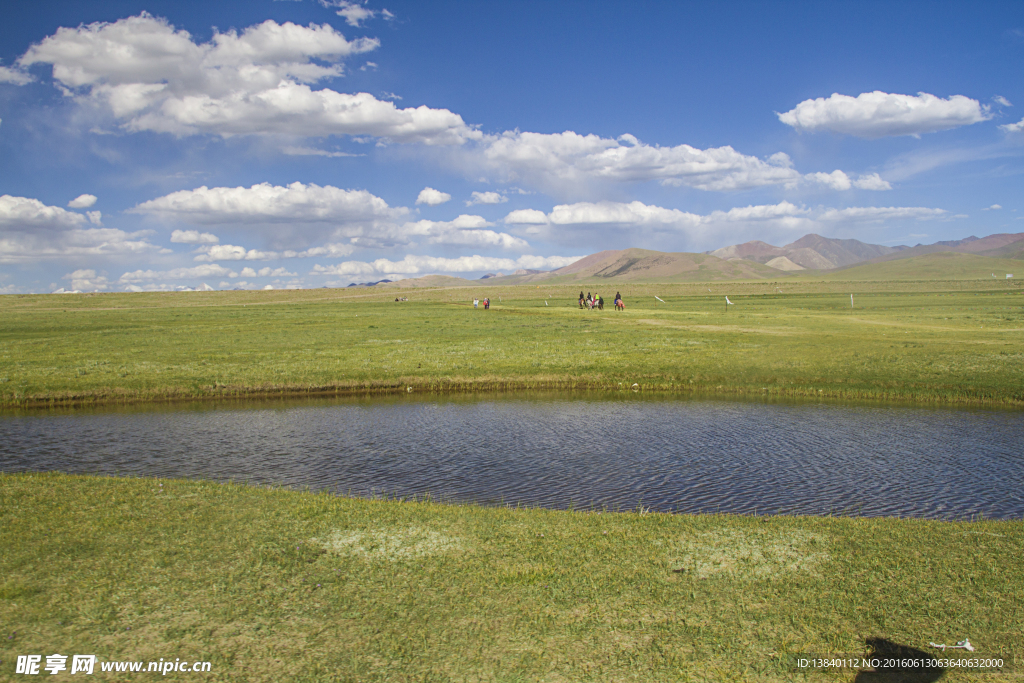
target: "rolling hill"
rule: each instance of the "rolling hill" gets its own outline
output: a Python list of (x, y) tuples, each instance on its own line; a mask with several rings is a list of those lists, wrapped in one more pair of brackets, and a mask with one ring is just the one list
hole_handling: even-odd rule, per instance
[(753, 241), (721, 248), (707, 253), (726, 259), (738, 258), (752, 260), (781, 270), (796, 271), (804, 269), (827, 270), (852, 265), (880, 257), (895, 256), (908, 248), (903, 246), (891, 247), (864, 243), (854, 239), (835, 239), (823, 237), (812, 233), (782, 247), (776, 247), (761, 241)]
[(813, 274), (822, 279), (835, 281), (846, 280), (856, 281), (913, 280), (967, 280), (986, 279), (1005, 280), (1008, 273), (1018, 278), (1024, 277), (1024, 261), (949, 251), (942, 251), (904, 258), (859, 264), (825, 273)]
[(563, 284), (573, 282), (597, 282), (611, 280), (622, 282), (669, 282), (759, 279), (786, 277), (788, 273), (751, 260), (736, 259), (728, 260), (707, 254), (680, 252), (662, 252), (634, 248), (625, 250), (603, 251), (583, 258), (568, 266), (548, 272), (488, 278), (487, 284), (501, 285), (537, 283)]

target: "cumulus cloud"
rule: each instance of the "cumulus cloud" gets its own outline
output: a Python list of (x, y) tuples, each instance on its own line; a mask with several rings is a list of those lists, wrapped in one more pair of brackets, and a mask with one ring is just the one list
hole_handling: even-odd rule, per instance
[(726, 232), (738, 234), (755, 230), (764, 238), (765, 231), (781, 231), (787, 235), (799, 230), (810, 232), (840, 225), (908, 219), (922, 220), (949, 217), (945, 210), (920, 207), (860, 207), (841, 209), (819, 207), (814, 209), (783, 201), (776, 204), (756, 205), (713, 211), (704, 215), (644, 204), (640, 202), (624, 203), (608, 202), (590, 203), (586, 202), (555, 206), (549, 214), (536, 210), (518, 210), (509, 213), (503, 222), (523, 229), (526, 233), (568, 243), (576, 243), (581, 233), (590, 236), (625, 231), (635, 240), (645, 234), (666, 234), (676, 239), (681, 236), (700, 242), (710, 241), (711, 237)]
[(822, 212), (816, 217), (818, 221), (835, 222), (839, 221), (848, 222), (877, 222), (898, 219), (911, 219), (922, 220), (946, 217), (948, 212), (942, 209), (921, 207), (853, 207), (842, 209), (828, 209)]
[[(529, 246), (523, 239), (488, 229), (493, 226), (480, 216), (462, 215), (451, 221), (401, 221), (410, 213), (406, 207), (391, 207), (382, 199), (364, 190), (345, 190), (330, 186), (296, 183), (281, 187), (265, 183), (246, 188), (201, 188), (179, 191), (140, 204), (129, 211), (170, 220), (198, 224), (223, 225), (245, 225), (248, 230), (255, 230), (262, 226), (270, 226), (269, 235), (280, 247), (271, 250), (255, 249), (211, 242), (194, 259), (208, 262), (224, 260), (265, 260), (319, 256), (341, 256), (350, 254), (354, 245), (378, 248), (406, 244), (420, 236), (432, 244), (525, 249)], [(318, 241), (347, 238), (349, 245), (335, 241), (301, 250), (293, 248), (298, 241), (309, 245)], [(179, 239), (199, 239), (199, 231), (178, 231)], [(428, 193), (427, 198), (434, 200), (439, 198)]]
[(891, 183), (881, 178), (877, 172), (869, 175), (861, 175), (857, 180), (853, 181), (853, 185), (859, 189), (880, 191), (892, 189)]
[(283, 267), (273, 269), (269, 267), (264, 267), (257, 271), (249, 267), (244, 267), (241, 271), (241, 277), (292, 277), (296, 276), (296, 273), (290, 272)]
[(69, 202), (67, 207), (80, 209), (83, 208), (88, 208), (94, 205), (98, 199), (95, 195), (87, 194), (82, 194)]
[(238, 278), (238, 273), (218, 264), (205, 264), (201, 266), (177, 268), (163, 271), (149, 270), (138, 270), (124, 273), (117, 281), (122, 284), (131, 284), (156, 281), (157, 280), (182, 280), (221, 277)]
[(320, 0), (321, 5), (329, 8), (338, 7), (336, 14), (344, 18), (347, 24), (354, 27), (359, 27), (363, 21), (373, 18), (378, 13), (367, 8), (359, 3), (342, 0), (330, 1), (332, 0)]
[(96, 271), (92, 269), (79, 269), (64, 276), (64, 279), (71, 281), (71, 289), (84, 291), (88, 290), (101, 291), (107, 289), (110, 283), (105, 276), (97, 275)]
[(351, 244), (339, 244), (333, 243), (300, 251), (291, 250), (277, 251), (266, 251), (234, 245), (216, 245), (199, 248), (194, 260), (198, 262), (210, 262), (224, 260), (230, 261), (239, 260), (272, 260), (296, 258), (304, 258), (322, 256), (341, 257), (349, 255), (355, 250)]
[(553, 270), (570, 264), (583, 257), (537, 256), (525, 255), (515, 259), (474, 255), (452, 258), (407, 255), (400, 262), (381, 258), (371, 262), (349, 261), (330, 266), (315, 265), (311, 274), (318, 275), (362, 276), (380, 274), (421, 275), (431, 273), (455, 273), (526, 269)]
[(1018, 133), (1024, 130), (1024, 117), (1021, 120), (1015, 123), (1007, 124), (998, 127), (1005, 132), (1010, 133)]
[(424, 220), (403, 224), (399, 230), (408, 238), (422, 236), (427, 237), (427, 243), (459, 246), (494, 247), (523, 250), (529, 248), (529, 244), (524, 240), (506, 233), (501, 233), (488, 229), (494, 225), (480, 216), (463, 214), (451, 221), (434, 221)]
[(170, 241), (173, 243), (194, 244), (215, 244), (219, 243), (219, 238), (215, 235), (211, 233), (202, 233), (196, 230), (174, 230), (171, 235)]
[(195, 43), (189, 33), (146, 13), (111, 23), (99, 22), (74, 28), (62, 28), (28, 50), (19, 60), (19, 67), (50, 63), (56, 83), (77, 100), (102, 105), (128, 131), (151, 131), (182, 136), (204, 133), (224, 136), (262, 134), (315, 137), (335, 135), (370, 136), (402, 142), (433, 144), (460, 144), (481, 135), (451, 111), (423, 106), (403, 109), (365, 93), (347, 94), (324, 88), (315, 91), (310, 85), (343, 75), (342, 59), (378, 48), (377, 39), (361, 38), (350, 41), (328, 24), (303, 26), (269, 20), (238, 32), (216, 32), (208, 43)]
[(853, 97), (836, 93), (829, 97), (803, 101), (790, 111), (776, 115), (781, 122), (799, 131), (827, 131), (864, 138), (877, 138), (889, 136), (916, 135), (950, 129), (991, 119), (989, 107), (962, 95), (955, 95), (945, 99), (923, 92), (914, 96), (873, 91)]
[(0, 263), (14, 263), (73, 256), (101, 256), (135, 254), (159, 251), (159, 247), (146, 241), (147, 231), (130, 233), (115, 229), (85, 227), (90, 223), (96, 224), (100, 222), (99, 212), (91, 212), (89, 217), (57, 207), (46, 205), (37, 199), (4, 195), (0, 199)]
[(300, 146), (285, 146), (280, 150), (285, 154), (291, 156), (320, 156), (330, 158), (361, 157), (366, 155), (361, 154), (324, 150), (315, 148)]
[(1003, 208), (1001, 205), (997, 204), (993, 204), (988, 207), (982, 209), (983, 211), (998, 210), (999, 210)]
[(409, 213), (407, 208), (392, 208), (382, 199), (364, 190), (346, 190), (335, 187), (295, 182), (283, 187), (264, 183), (248, 187), (203, 187), (175, 192), (137, 205), (129, 212), (156, 216), (198, 224), (267, 223), (345, 223), (397, 218)]
[(194, 260), (202, 262), (210, 262), (222, 260), (269, 260), (277, 257), (277, 254), (270, 252), (264, 252), (254, 249), (247, 250), (243, 247), (224, 244), (205, 247), (200, 255), (196, 256)]
[(867, 190), (892, 190), (891, 185), (877, 174), (863, 175), (856, 179), (851, 179), (844, 171), (836, 170), (831, 173), (818, 172), (804, 175), (806, 180), (824, 185), (834, 190), (843, 191), (848, 190), (854, 187)]
[(581, 135), (572, 131), (555, 134), (509, 131), (497, 136), (487, 136), (479, 146), (480, 163), (484, 168), (496, 172), (507, 182), (521, 181), (545, 189), (571, 189), (596, 181), (629, 182), (657, 181), (666, 186), (684, 186), (707, 190), (738, 190), (773, 185), (794, 185), (802, 179), (787, 155), (779, 152), (765, 160), (741, 154), (729, 146), (702, 150), (688, 145), (665, 147), (648, 145), (627, 134), (615, 140), (594, 135)]
[(500, 204), (508, 201), (507, 197), (496, 192), (483, 192), (473, 191), (470, 199), (465, 202), (467, 206), (470, 206), (478, 204)]
[(426, 186), (419, 194), (416, 200), (415, 204), (425, 204), (429, 206), (436, 206), (450, 201), (451, 195)]
[(0, 66), (0, 83), (6, 83), (16, 85), (24, 85), (33, 81), (32, 76), (20, 70), (8, 67)]
[(549, 214), (534, 210), (520, 210), (511, 212), (503, 221), (507, 224), (524, 226), (526, 233), (557, 238), (557, 231), (567, 230), (571, 233), (582, 231), (628, 229), (635, 235), (637, 230), (699, 237), (717, 225), (761, 222), (770, 222), (783, 227), (793, 227), (806, 224), (805, 217), (810, 211), (786, 201), (771, 205), (760, 205), (734, 208), (727, 211), (717, 211), (704, 215), (650, 205), (636, 201), (629, 203), (605, 202), (592, 203), (586, 202), (555, 206)]

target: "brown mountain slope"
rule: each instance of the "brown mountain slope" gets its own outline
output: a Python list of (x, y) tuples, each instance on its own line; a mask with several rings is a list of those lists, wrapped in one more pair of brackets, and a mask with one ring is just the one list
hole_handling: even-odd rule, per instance
[(725, 247), (709, 252), (710, 254), (723, 259), (740, 258), (765, 263), (769, 260), (786, 255), (786, 250), (758, 240), (754, 240), (745, 243)]
[(891, 247), (869, 244), (852, 239), (833, 239), (814, 234), (808, 234), (793, 242), (782, 247), (778, 247), (756, 240), (737, 245), (731, 245), (708, 253), (721, 258), (739, 257), (766, 264), (775, 259), (785, 257), (790, 263), (806, 269), (829, 269), (846, 266), (900, 251), (907, 247)]
[(1024, 248), (1024, 233), (1010, 234), (1003, 233), (980, 238), (972, 236), (961, 240), (944, 241), (929, 245), (917, 245), (892, 254), (883, 255), (869, 260), (868, 263), (877, 263), (941, 252), (970, 253), (999, 258), (1021, 258), (1010, 254), (1019, 254)]
[(725, 260), (711, 255), (681, 252), (669, 253), (634, 248), (620, 251), (607, 251), (592, 255), (563, 268), (551, 272), (528, 276), (509, 276), (487, 279), (487, 284), (526, 284), (536, 282), (555, 283), (615, 281), (630, 282), (716, 281), (721, 280), (760, 279), (784, 277), (788, 274), (753, 261), (738, 259)]

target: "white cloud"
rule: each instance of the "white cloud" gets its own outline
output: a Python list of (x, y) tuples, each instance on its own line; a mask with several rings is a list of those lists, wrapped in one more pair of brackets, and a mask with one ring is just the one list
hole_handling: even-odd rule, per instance
[(803, 101), (790, 111), (776, 115), (781, 122), (800, 131), (812, 131), (824, 130), (864, 138), (876, 138), (889, 136), (918, 135), (977, 123), (991, 118), (989, 107), (962, 95), (954, 95), (945, 100), (924, 92), (914, 96), (873, 91), (853, 97), (836, 93), (830, 97)]
[(856, 179), (851, 179), (844, 171), (836, 170), (831, 173), (825, 173), (821, 172), (806, 174), (804, 179), (824, 185), (834, 190), (843, 191), (848, 190), (854, 187), (867, 190), (892, 190), (891, 185), (877, 174), (863, 175)]
[(1007, 107), (1013, 107), (1012, 103), (1006, 98), (1002, 96), (997, 95), (992, 98), (994, 102), (1002, 106)]
[(333, 1), (320, 0), (321, 4), (326, 7), (339, 7), (336, 14), (343, 17), (348, 25), (355, 27), (360, 27), (362, 21), (373, 18), (376, 14), (376, 12), (365, 7), (359, 3), (342, 0)]
[(477, 255), (452, 258), (407, 255), (400, 262), (381, 258), (371, 262), (350, 261), (330, 266), (315, 265), (311, 274), (324, 275), (358, 276), (377, 274), (388, 274), (417, 275), (429, 273), (454, 273), (492, 271), (513, 271), (521, 268), (547, 270), (559, 268), (577, 261), (580, 257), (563, 257), (555, 256), (547, 257), (524, 255), (515, 260), (507, 258), (487, 257)]
[(877, 172), (869, 175), (861, 175), (857, 180), (853, 181), (853, 185), (859, 189), (882, 191), (883, 190), (891, 190), (892, 186), (889, 182), (881, 178)]
[(325, 150), (300, 146), (286, 146), (281, 149), (282, 153), (292, 156), (320, 156), (330, 158), (361, 157), (366, 155), (360, 154)]
[(69, 202), (67, 207), (80, 209), (83, 208), (88, 208), (94, 205), (98, 199), (95, 195), (87, 194), (82, 194)]
[(14, 69), (8, 67), (0, 66), (0, 83), (6, 83), (16, 85), (26, 85), (34, 80), (32, 76), (20, 70)]
[(290, 272), (286, 269), (282, 267), (274, 269), (267, 267), (262, 268), (257, 271), (249, 267), (244, 267), (240, 273), (242, 277), (292, 277), (296, 276), (296, 273)]
[(633, 226), (657, 229), (684, 230), (721, 222), (741, 222), (770, 220), (807, 214), (808, 210), (786, 201), (773, 205), (762, 205), (733, 208), (727, 211), (716, 211), (704, 216), (678, 210), (649, 205), (636, 201), (629, 203), (604, 202), (594, 203), (583, 202), (569, 205), (558, 205), (548, 214), (534, 210), (519, 210), (511, 212), (504, 220), (507, 224), (574, 226)]
[(548, 216), (542, 211), (533, 209), (522, 209), (516, 210), (509, 213), (504, 220), (505, 224), (528, 225), (543, 225), (549, 222)]
[(59, 207), (48, 206), (36, 199), (3, 195), (0, 199), (0, 230), (65, 230), (79, 227), (85, 224), (86, 218), (80, 214), (67, 211)]
[(449, 222), (423, 220), (404, 224), (399, 231), (407, 238), (426, 236), (429, 243), (459, 246), (494, 247), (524, 250), (530, 247), (525, 240), (506, 233), (501, 233), (488, 229), (494, 225), (479, 216), (464, 214)]
[(922, 207), (852, 207), (844, 209), (828, 209), (819, 214), (816, 218), (820, 221), (866, 222), (871, 221), (880, 221), (898, 219), (914, 219), (921, 220), (946, 217), (948, 214), (947, 210)]
[[(354, 247), (350, 244), (342, 244), (332, 243), (317, 247), (309, 248), (294, 255), (297, 257), (314, 257), (318, 256), (341, 257), (350, 255), (354, 251)], [(288, 257), (291, 252), (285, 251), (282, 256)]]
[(99, 291), (107, 289), (110, 284), (106, 277), (97, 275), (96, 271), (92, 269), (80, 269), (64, 276), (64, 279), (71, 281), (71, 288), (74, 290), (80, 290), (84, 291), (89, 290)]
[(660, 235), (669, 235), (676, 245), (681, 235), (695, 244), (721, 240), (724, 234), (765, 240), (768, 234), (792, 235), (795, 231), (816, 232), (839, 225), (906, 219), (922, 220), (948, 217), (946, 210), (917, 207), (860, 207), (843, 209), (821, 208), (813, 209), (783, 201), (776, 204), (747, 206), (715, 211), (702, 215), (635, 202), (630, 203), (598, 202), (555, 206), (549, 214), (534, 210), (519, 210), (511, 212), (504, 220), (506, 224), (520, 226), (529, 234), (568, 244), (578, 243), (583, 233), (587, 240), (605, 241), (605, 237), (621, 242), (621, 234), (626, 233), (634, 244)]
[(632, 136), (622, 136), (617, 140), (567, 131), (559, 134), (550, 134), (510, 131), (498, 136), (487, 136), (479, 147), (477, 163), (485, 169), (498, 173), (505, 182), (525, 182), (547, 190), (574, 190), (597, 181), (622, 182), (641, 182), (654, 180), (669, 186), (686, 186), (706, 190), (737, 190), (772, 185), (794, 185), (801, 177), (786, 154), (778, 153), (764, 160), (742, 154), (727, 146), (703, 150), (686, 145), (671, 147), (652, 146), (641, 143)]
[(215, 244), (219, 243), (219, 237), (210, 233), (202, 233), (196, 230), (174, 230), (171, 235), (170, 241), (173, 243), (196, 244)]
[(1007, 124), (999, 126), (1000, 129), (1008, 133), (1016, 133), (1024, 131), (1024, 117), (1021, 120), (1015, 123)]
[(568, 205), (556, 205), (548, 217), (550, 222), (555, 225), (597, 225), (601, 224), (692, 227), (698, 225), (701, 220), (700, 216), (675, 209), (668, 209), (656, 206), (646, 205), (637, 200), (628, 204), (611, 202), (588, 203), (584, 202)]
[[(349, 255), (353, 245), (330, 242), (324, 246), (311, 246), (303, 251), (294, 248), (296, 243), (309, 245), (321, 240), (347, 238), (351, 243), (367, 247), (383, 247), (405, 244), (417, 237), (426, 237), (430, 243), (469, 246), (488, 246), (509, 249), (526, 249), (529, 245), (520, 238), (486, 229), (492, 226), (483, 217), (462, 215), (451, 221), (433, 221), (399, 222), (410, 213), (406, 207), (389, 207), (384, 200), (364, 190), (345, 190), (329, 186), (295, 183), (283, 187), (264, 183), (247, 188), (201, 188), (176, 192), (138, 205), (131, 212), (196, 224), (243, 224), (251, 231), (267, 225), (267, 234), (279, 244), (275, 250), (250, 249), (234, 245), (216, 245), (202, 248), (195, 260), (208, 262), (224, 260), (267, 260), (281, 258)], [(177, 231), (183, 235), (199, 231)]]
[(86, 214), (87, 217), (90, 222), (95, 225), (102, 225), (102, 213), (99, 211), (87, 211)]
[(808, 209), (796, 206), (786, 200), (774, 205), (755, 205), (744, 207), (736, 207), (726, 211), (715, 211), (700, 218), (703, 223), (737, 222), (762, 221), (805, 215), (809, 213)]
[(327, 223), (336, 224), (398, 218), (409, 213), (407, 208), (392, 208), (382, 199), (364, 190), (346, 190), (334, 187), (295, 182), (283, 187), (264, 183), (248, 187), (200, 187), (193, 190), (182, 190), (137, 205), (130, 212), (150, 215), (197, 224), (275, 223)]
[(193, 260), (199, 262), (211, 262), (223, 260), (229, 261), (234, 260), (272, 260), (292, 258), (304, 258), (322, 256), (340, 257), (349, 255), (355, 250), (351, 244), (337, 244), (333, 243), (300, 251), (291, 250), (277, 251), (267, 251), (252, 249), (234, 245), (216, 245), (197, 248), (198, 255)]
[(57, 207), (45, 205), (37, 199), (4, 195), (0, 199), (0, 263), (11, 263), (74, 256), (101, 256), (135, 254), (158, 251), (159, 247), (148, 242), (145, 238), (149, 233), (145, 231), (131, 233), (109, 228), (85, 228), (89, 221), (97, 225), (100, 220), (99, 212), (89, 212), (89, 217)]
[(117, 281), (122, 284), (134, 284), (159, 280), (181, 280), (220, 277), (238, 278), (238, 273), (217, 264), (206, 264), (193, 267), (178, 268), (164, 271), (144, 270), (138, 270), (124, 273)]
[(415, 204), (425, 204), (429, 206), (436, 206), (447, 202), (451, 199), (451, 195), (426, 186), (419, 194), (416, 200)]
[(377, 49), (377, 39), (361, 38), (349, 41), (328, 24), (303, 26), (269, 20), (241, 31), (215, 32), (210, 42), (196, 44), (188, 32), (176, 29), (165, 20), (144, 13), (112, 23), (99, 22), (74, 28), (63, 28), (28, 49), (18, 62), (21, 67), (44, 63), (53, 65), (53, 77), (67, 93), (82, 102), (101, 104), (128, 131), (153, 131), (181, 136), (204, 133), (224, 136), (258, 134), (316, 137), (335, 135), (359, 135), (430, 144), (458, 144), (481, 136), (452, 111), (422, 107), (399, 109), (366, 93), (348, 94), (328, 89), (313, 90), (309, 85), (343, 75), (340, 59)]
[(998, 210), (999, 210), (1003, 208), (1001, 205), (997, 204), (993, 204), (988, 207), (982, 209), (983, 211)]
[(472, 191), (471, 200), (466, 200), (466, 206), (470, 206), (478, 204), (500, 204), (508, 201), (507, 197), (496, 192), (484, 192)]
[(247, 250), (243, 247), (225, 244), (223, 245), (215, 245), (203, 248), (203, 252), (195, 257), (194, 260), (200, 262), (210, 262), (222, 260), (267, 260), (278, 258), (278, 254), (271, 252), (265, 252), (254, 249)]

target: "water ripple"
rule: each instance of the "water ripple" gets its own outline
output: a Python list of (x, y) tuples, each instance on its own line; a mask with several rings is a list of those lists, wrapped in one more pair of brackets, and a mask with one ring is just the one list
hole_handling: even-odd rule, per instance
[(473, 401), (389, 400), (234, 408), (215, 407), (157, 412), (80, 412), (0, 418), (0, 471), (54, 471), (197, 478), (307, 487), (361, 495), (429, 495), (446, 500), (565, 508), (569, 506), (690, 512), (893, 515), (938, 518), (980, 515), (991, 518), (1024, 518), (1024, 416), (1016, 412), (685, 401), (545, 399), (492, 399)]

